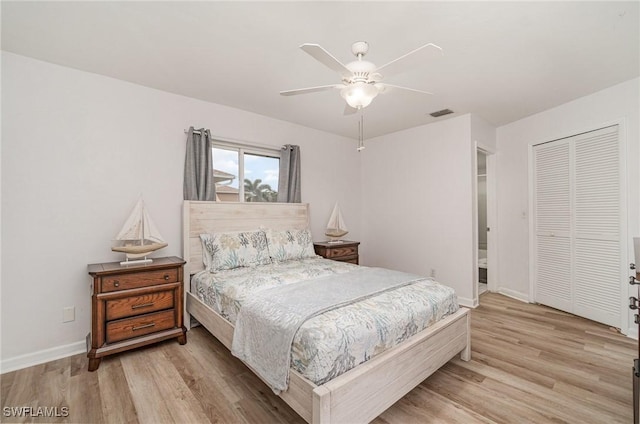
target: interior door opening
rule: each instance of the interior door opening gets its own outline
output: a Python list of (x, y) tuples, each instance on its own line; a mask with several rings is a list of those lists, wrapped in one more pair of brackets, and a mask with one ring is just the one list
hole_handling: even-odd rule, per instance
[(488, 226), (487, 186), (487, 154), (478, 148), (477, 153), (477, 229), (478, 235), (477, 234), (478, 243), (477, 247), (478, 269), (478, 296), (487, 291), (488, 277), (489, 272), (487, 256), (488, 256), (488, 234), (490, 230)]

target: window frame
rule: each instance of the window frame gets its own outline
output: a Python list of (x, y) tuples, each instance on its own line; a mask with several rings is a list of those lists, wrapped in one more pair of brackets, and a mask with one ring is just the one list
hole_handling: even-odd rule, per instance
[(213, 149), (217, 148), (227, 150), (236, 151), (238, 154), (238, 177), (239, 202), (246, 202), (244, 194), (244, 170), (244, 154), (250, 154), (275, 158), (281, 161), (280, 148), (255, 145), (245, 143), (230, 141), (226, 141), (213, 137), (212, 138), (212, 166), (215, 166), (215, 159), (213, 155)]

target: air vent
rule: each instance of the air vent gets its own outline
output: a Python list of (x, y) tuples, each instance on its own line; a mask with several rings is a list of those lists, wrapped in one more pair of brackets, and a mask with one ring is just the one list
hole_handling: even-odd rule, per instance
[(453, 113), (453, 111), (449, 109), (445, 109), (438, 111), (429, 114), (433, 117), (438, 117)]

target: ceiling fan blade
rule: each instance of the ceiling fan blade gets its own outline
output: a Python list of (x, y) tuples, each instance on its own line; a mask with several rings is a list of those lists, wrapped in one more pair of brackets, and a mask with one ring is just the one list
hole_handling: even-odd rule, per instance
[(343, 88), (344, 86), (340, 84), (331, 84), (333, 85), (328, 85), (312, 87), (283, 91), (280, 92), (280, 95), (287, 96), (311, 93), (316, 92), (325, 91), (338, 88)]
[(352, 115), (358, 112), (358, 109), (354, 108), (347, 104), (345, 104), (343, 115), (347, 116), (348, 115)]
[(343, 64), (327, 51), (318, 44), (302, 44), (300, 47), (301, 49), (326, 66), (331, 69), (346, 77), (351, 76), (351, 71)]
[[(381, 72), (386, 77), (396, 74), (405, 70), (413, 65), (415, 63), (407, 63), (407, 57), (408, 57), (422, 50), (429, 51), (434, 54), (442, 56), (444, 53), (442, 48), (432, 43), (428, 43), (401, 56), (377, 68), (374, 72)], [(415, 62), (422, 57), (416, 57)]]
[(379, 84), (375, 84), (379, 91), (379, 92), (383, 93), (387, 91), (388, 90), (404, 90), (418, 93), (422, 94), (433, 95), (434, 93), (426, 91), (414, 89), (385, 83), (383, 84), (381, 83), (377, 83)]

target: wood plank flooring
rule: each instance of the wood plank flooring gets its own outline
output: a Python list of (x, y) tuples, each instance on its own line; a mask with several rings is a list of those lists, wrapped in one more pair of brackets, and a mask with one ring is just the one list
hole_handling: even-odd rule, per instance
[[(481, 306), (472, 312), (472, 360), (468, 363), (455, 358), (377, 418), (375, 424), (416, 423), (607, 423), (628, 423), (632, 422), (631, 369), (638, 343), (605, 326), (546, 307), (523, 303), (494, 293), (484, 293), (481, 298)], [(88, 373), (86, 356), (79, 355), (1, 375), (1, 422), (155, 423), (304, 423), (302, 419), (283, 402), (203, 328), (198, 327), (188, 333), (188, 343), (182, 346), (172, 341), (105, 358), (96, 372)], [(6, 417), (4, 407), (68, 407), (69, 417)]]

